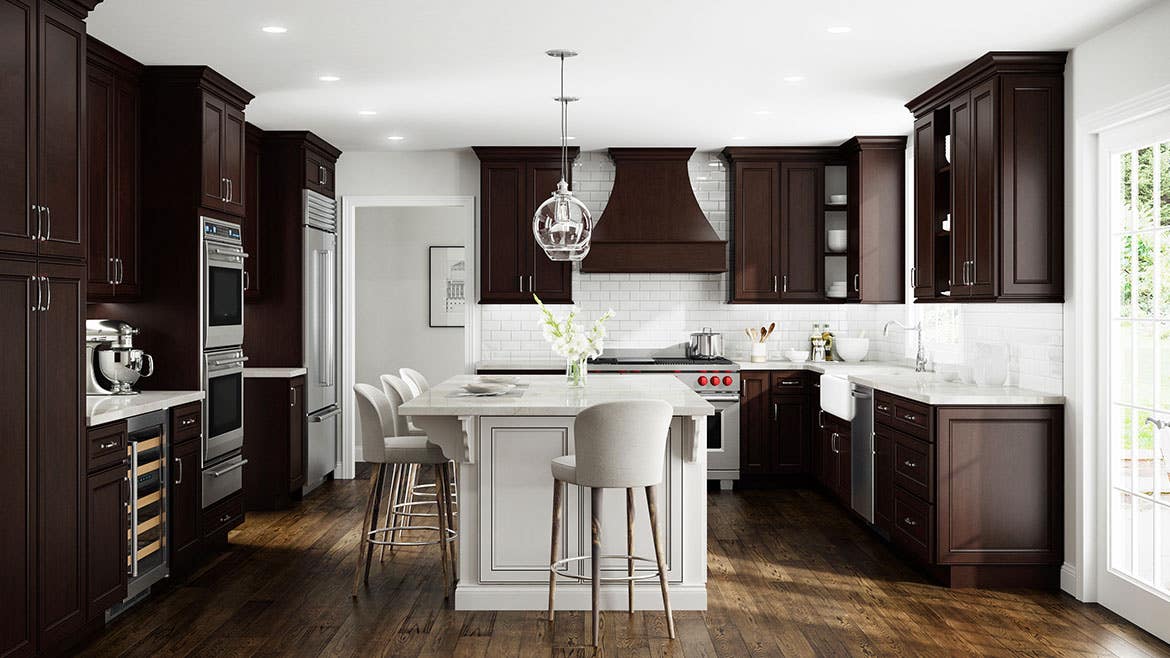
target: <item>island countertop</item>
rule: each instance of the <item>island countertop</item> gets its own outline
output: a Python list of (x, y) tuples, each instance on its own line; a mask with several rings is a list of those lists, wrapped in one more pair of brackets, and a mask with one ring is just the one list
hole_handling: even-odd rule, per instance
[(703, 416), (715, 414), (713, 406), (671, 374), (642, 374), (634, 375), (590, 373), (584, 388), (571, 388), (563, 375), (517, 375), (519, 383), (514, 390), (505, 395), (477, 397), (464, 394), (461, 386), (477, 379), (475, 375), (460, 375), (446, 380), (402, 405), (401, 412), (412, 417), (427, 416), (574, 416), (583, 409), (599, 403), (635, 399), (662, 400), (672, 405), (674, 416)]

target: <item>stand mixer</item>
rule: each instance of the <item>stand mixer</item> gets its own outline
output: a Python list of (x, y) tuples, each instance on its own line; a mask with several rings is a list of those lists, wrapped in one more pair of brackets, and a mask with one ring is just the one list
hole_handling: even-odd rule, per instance
[(138, 329), (122, 321), (98, 319), (86, 321), (87, 395), (136, 395), (133, 385), (142, 377), (152, 376), (154, 369), (153, 358), (141, 350), (133, 347), (133, 336), (139, 333)]

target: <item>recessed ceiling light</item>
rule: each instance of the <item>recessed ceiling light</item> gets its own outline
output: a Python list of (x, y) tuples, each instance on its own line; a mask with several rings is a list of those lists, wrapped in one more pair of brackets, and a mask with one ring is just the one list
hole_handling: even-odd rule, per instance
[(805, 77), (801, 75), (791, 75), (789, 76), (785, 76), (783, 79), (784, 82), (792, 83), (796, 83), (804, 81)]
[(851, 32), (852, 28), (848, 26), (831, 26), (827, 28), (827, 32), (834, 34), (842, 34)]
[(377, 111), (371, 110), (365, 109), (367, 110), (358, 110), (358, 114), (362, 116), (373, 116), (377, 115)]
[(401, 141), (405, 139), (405, 137), (400, 135), (392, 135), (387, 137), (388, 140), (395, 141)]
[(323, 82), (333, 82), (340, 81), (341, 77), (334, 75), (321, 75), (318, 79)]
[(272, 25), (262, 27), (262, 31), (266, 33), (273, 34), (283, 34), (287, 32), (287, 28), (282, 26)]
[(772, 111), (765, 109), (759, 109), (752, 112), (756, 115), (759, 116), (763, 116), (770, 115)]

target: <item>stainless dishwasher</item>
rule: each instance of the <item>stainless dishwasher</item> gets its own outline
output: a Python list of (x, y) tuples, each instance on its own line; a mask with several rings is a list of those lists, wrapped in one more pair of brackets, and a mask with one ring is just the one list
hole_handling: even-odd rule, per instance
[(851, 394), (854, 407), (854, 412), (851, 422), (851, 460), (852, 472), (851, 505), (853, 509), (870, 523), (874, 523), (874, 453), (873, 430), (873, 389), (856, 384), (851, 384)]

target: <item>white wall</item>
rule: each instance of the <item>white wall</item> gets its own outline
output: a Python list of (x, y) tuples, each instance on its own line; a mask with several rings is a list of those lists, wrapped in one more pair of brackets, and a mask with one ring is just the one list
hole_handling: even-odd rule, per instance
[(352, 196), (479, 196), (479, 163), (473, 152), (469, 148), (460, 150), (399, 152), (347, 152), (342, 155), (337, 165), (336, 178), (336, 192), (339, 197)]
[(399, 367), (410, 367), (420, 371), (433, 383), (464, 372), (464, 328), (429, 327), (429, 246), (468, 245), (471, 241), (466, 230), (466, 215), (462, 208), (440, 207), (357, 208), (355, 247), (355, 326), (356, 382), (380, 386), (379, 375), (386, 373), (397, 374)]

